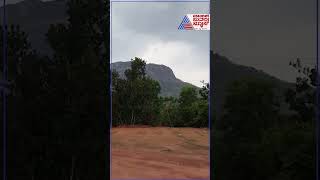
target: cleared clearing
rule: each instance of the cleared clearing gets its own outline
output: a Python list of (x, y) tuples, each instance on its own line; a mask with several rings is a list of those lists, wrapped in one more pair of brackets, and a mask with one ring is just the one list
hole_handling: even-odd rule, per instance
[(133, 179), (138, 178), (149, 179), (151, 178), (156, 179), (163, 178), (172, 179), (176, 178), (183, 179), (193, 179), (198, 178), (205, 179), (209, 177), (209, 152), (208, 129), (188, 128), (149, 127), (122, 127), (120, 128), (112, 128), (112, 179)]

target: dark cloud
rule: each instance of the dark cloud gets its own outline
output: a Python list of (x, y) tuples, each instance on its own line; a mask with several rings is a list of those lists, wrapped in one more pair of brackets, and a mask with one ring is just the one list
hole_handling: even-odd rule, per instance
[[(311, 65), (315, 63), (316, 49), (316, 0), (243, 0), (239, 1), (231, 0), (224, 0), (222, 1), (213, 1), (211, 5), (212, 10), (211, 15), (213, 22), (213, 28), (211, 34), (211, 48), (220, 53), (230, 58), (235, 63), (251, 66), (261, 69), (284, 80), (293, 81), (296, 74), (288, 65), (288, 61), (299, 56), (307, 64)], [(134, 56), (139, 56), (147, 48), (141, 44), (158, 44), (155, 42), (184, 42), (185, 46), (199, 47), (204, 47), (208, 37), (207, 33), (198, 31), (182, 32), (176, 29), (185, 13), (203, 13), (209, 10), (208, 3), (199, 2), (197, 3), (181, 3), (173, 2), (157, 3), (153, 2), (145, 3), (129, 2), (131, 3), (113, 3), (114, 17), (115, 22), (113, 28), (116, 32), (117, 38), (113, 38), (116, 46), (123, 47), (113, 49), (114, 57), (120, 60), (126, 60)], [(20, 0), (7, 0), (8, 4), (17, 2)], [(206, 63), (198, 62), (202, 68)], [(0, 6), (4, 1), (0, 0)], [(140, 42), (139, 46), (136, 42)]]
[(201, 85), (200, 80), (209, 81), (209, 31), (182, 31), (177, 29), (186, 14), (199, 13), (209, 13), (209, 3), (200, 2), (196, 3), (192, 2), (133, 2), (125, 3), (112, 3), (112, 57), (113, 61), (125, 61), (136, 56), (145, 58), (149, 62), (167, 65), (172, 68), (178, 78), (196, 85)]
[(296, 73), (288, 66), (289, 60), (299, 57), (307, 64), (311, 65), (315, 64), (316, 50), (316, 1), (312, 0), (258, 0), (246, 0), (238, 1), (224, 0), (213, 3), (213, 28), (211, 41), (213, 50), (231, 58), (235, 63), (247, 65), (256, 67), (276, 76), (281, 79), (290, 81), (294, 81)]

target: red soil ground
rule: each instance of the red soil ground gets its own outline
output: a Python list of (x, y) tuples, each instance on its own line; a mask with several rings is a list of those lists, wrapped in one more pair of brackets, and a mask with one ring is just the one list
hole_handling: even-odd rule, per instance
[(205, 179), (209, 177), (209, 154), (208, 129), (189, 128), (178, 128), (156, 127), (123, 127), (119, 128), (112, 128), (112, 151), (111, 157), (112, 167), (111, 172), (112, 174), (111, 179), (134, 179), (138, 178), (149, 179), (157, 179), (161, 178), (172, 179), (193, 179), (198, 178)]

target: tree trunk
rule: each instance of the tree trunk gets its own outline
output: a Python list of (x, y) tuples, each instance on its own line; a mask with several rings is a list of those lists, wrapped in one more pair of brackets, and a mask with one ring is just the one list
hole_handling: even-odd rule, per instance
[(133, 125), (133, 118), (134, 118), (133, 114), (134, 114), (132, 109), (131, 114), (131, 125)]
[(73, 155), (72, 158), (72, 164), (71, 169), (70, 180), (73, 180), (74, 172), (74, 163), (75, 159)]

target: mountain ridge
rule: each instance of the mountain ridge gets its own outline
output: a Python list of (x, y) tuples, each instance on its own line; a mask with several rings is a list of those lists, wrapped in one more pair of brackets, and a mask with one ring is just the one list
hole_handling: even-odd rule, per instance
[[(209, 84), (214, 84), (213, 89), (213, 99), (214, 103), (213, 107), (215, 108), (216, 114), (217, 117), (221, 117), (223, 113), (222, 109), (227, 95), (227, 89), (231, 84), (232, 82), (246, 78), (250, 78), (254, 77), (255, 78), (263, 81), (267, 81), (271, 82), (274, 86), (277, 94), (282, 94), (289, 88), (293, 87), (294, 83), (283, 81), (261, 70), (257, 70), (256, 68), (237, 64), (234, 63), (226, 57), (218, 54), (211, 51), (210, 55), (211, 63), (210, 65), (213, 70), (211, 73), (212, 78)], [(283, 102), (285, 112), (288, 109)], [(282, 98), (282, 102), (284, 101)]]
[[(200, 88), (190, 83), (186, 82), (185, 82), (177, 78), (171, 68), (163, 64), (147, 63), (146, 66), (146, 74), (151, 78), (159, 82), (161, 88), (161, 92), (160, 95), (163, 96), (171, 96), (178, 97), (183, 86), (190, 86), (198, 88)], [(124, 74), (125, 70), (130, 68), (131, 62), (129, 61), (117, 61), (119, 62), (115, 62), (111, 63), (111, 68), (117, 71), (119, 74), (121, 78), (125, 78)]]

